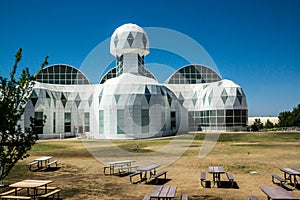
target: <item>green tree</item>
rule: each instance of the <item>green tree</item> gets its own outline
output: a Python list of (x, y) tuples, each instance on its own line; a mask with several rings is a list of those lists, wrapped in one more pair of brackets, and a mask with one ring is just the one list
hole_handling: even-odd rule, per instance
[[(34, 75), (30, 75), (29, 70), (27, 67), (22, 70), (20, 77), (16, 79), (17, 66), (22, 57), (22, 49), (20, 48), (15, 56), (15, 61), (9, 78), (4, 78), (0, 75), (0, 146), (0, 183), (8, 175), (10, 171), (19, 160), (28, 157), (28, 152), (35, 143), (38, 138), (34, 128), (35, 121), (32, 117), (31, 120), (30, 127), (25, 127), (23, 130), (19, 123), (25, 109), (27, 102), (30, 98), (38, 72)], [(47, 60), (49, 56), (47, 56), (41, 65), (41, 69), (48, 64)]]
[(264, 128), (269, 129), (274, 128), (274, 125), (268, 118), (264, 126)]
[(285, 127), (300, 126), (300, 104), (291, 111), (285, 111), (280, 113), (278, 117), (279, 119), (279, 126), (281, 127)]
[(281, 112), (278, 117), (279, 119), (279, 123), (278, 123), (280, 127), (288, 127), (292, 126), (292, 115), (290, 111), (283, 111), (285, 112)]
[(263, 128), (263, 122), (262, 124), (259, 118), (256, 118), (254, 122), (251, 126), (251, 130), (254, 131), (258, 131)]

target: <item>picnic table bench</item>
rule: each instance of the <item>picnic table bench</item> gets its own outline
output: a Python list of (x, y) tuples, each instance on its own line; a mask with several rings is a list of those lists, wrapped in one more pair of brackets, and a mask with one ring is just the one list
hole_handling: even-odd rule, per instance
[(151, 198), (151, 194), (146, 194), (143, 199), (144, 200), (150, 200)]
[(13, 193), (15, 193), (23, 189), (24, 188), (15, 188), (17, 189), (12, 189), (7, 191), (0, 194), (0, 196), (5, 196), (9, 195)]
[(182, 194), (180, 198), (180, 200), (188, 200), (188, 195), (186, 194)]
[(158, 173), (153, 175), (152, 177), (155, 181), (157, 184), (158, 180), (158, 177), (162, 176), (163, 175), (164, 175), (164, 179), (166, 179), (166, 177), (167, 171), (162, 171)]
[(206, 180), (206, 173), (205, 172), (201, 172), (200, 177), (200, 182), (202, 187), (206, 187), (206, 185), (204, 185), (204, 183)]
[(57, 168), (57, 164), (58, 160), (54, 160), (52, 161), (48, 163), (47, 162), (47, 167), (49, 167), (53, 164), (55, 164)]
[(124, 173), (128, 173), (133, 172), (134, 169), (136, 171), (139, 166), (121, 166), (117, 168), (116, 168), (119, 172), (119, 174)]
[(276, 179), (280, 182), (280, 186), (282, 187), (284, 183), (288, 182), (283, 178), (279, 176), (276, 174), (272, 174), (272, 181), (275, 185), (276, 184), (275, 179)]
[(11, 199), (26, 200), (30, 200), (33, 198), (26, 196), (19, 196), (7, 195), (5, 196), (0, 196), (0, 199)]
[(231, 187), (233, 187), (234, 182), (234, 178), (232, 174), (228, 172), (226, 172), (226, 175), (228, 179), (231, 183)]
[(29, 163), (29, 170), (32, 171), (31, 167), (35, 165), (36, 165), (37, 169), (38, 167), (38, 165), (39, 161), (33, 161)]
[(299, 200), (299, 199), (290, 193), (286, 190), (281, 187), (275, 186), (260, 186), (260, 188), (268, 197), (268, 199), (279, 200), (287, 199), (292, 200)]
[(129, 175), (130, 179), (130, 183), (134, 183), (132, 181), (132, 177), (136, 176), (137, 175), (141, 176), (140, 177), (140, 182), (142, 179), (142, 172), (138, 171), (135, 172)]
[(56, 193), (57, 195), (57, 199), (59, 199), (59, 194), (61, 190), (60, 189), (56, 189), (40, 196), (38, 196), (39, 199), (48, 198), (51, 196), (53, 196), (53, 199)]
[(258, 200), (258, 198), (257, 197), (252, 195), (252, 196), (249, 197), (249, 200)]

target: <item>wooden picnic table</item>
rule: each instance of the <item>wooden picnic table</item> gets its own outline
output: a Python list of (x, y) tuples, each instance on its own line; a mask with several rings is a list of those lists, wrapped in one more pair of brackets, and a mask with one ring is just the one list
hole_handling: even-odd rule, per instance
[(220, 175), (224, 173), (225, 173), (224, 167), (222, 166), (209, 166), (208, 168), (208, 172), (212, 174), (213, 176), (213, 178), (212, 183), (213, 181), (212, 187), (214, 187), (217, 182), (218, 184), (221, 180)]
[[(47, 185), (53, 182), (50, 180), (23, 180), (9, 185), (10, 188), (14, 188), (15, 190), (15, 195), (17, 196), (18, 187), (19, 188), (27, 189), (27, 195), (33, 197), (33, 199), (37, 199), (36, 198), (38, 194), (38, 188), (44, 188), (41, 190), (45, 191), (46, 194), (47, 192)], [(30, 189), (34, 190), (33, 191), (33, 194), (30, 194)]]
[(114, 174), (114, 169), (120, 167), (125, 166), (130, 167), (135, 160), (123, 160), (119, 161), (105, 162), (109, 165), (108, 167), (104, 167), (104, 175), (105, 173), (106, 168), (109, 168), (110, 172), (110, 175)]
[(291, 184), (295, 185), (294, 186), (293, 189), (296, 189), (297, 187), (298, 182), (297, 180), (297, 176), (300, 176), (300, 171), (292, 168), (280, 168), (281, 171), (284, 172), (284, 178), (285, 180), (289, 180)]
[(150, 178), (154, 175), (156, 174), (156, 170), (159, 166), (160, 168), (160, 165), (152, 164), (154, 165), (149, 165), (137, 168), (137, 172), (138, 171), (142, 173), (144, 173), (143, 180), (144, 178), (147, 182), (148, 178), (147, 175), (149, 171), (149, 178)]
[(49, 162), (49, 160), (53, 157), (51, 156), (42, 156), (44, 157), (41, 157), (34, 159), (34, 161), (38, 161), (38, 169), (44, 168), (43, 167), (43, 161), (45, 164), (45, 168)]
[(277, 186), (260, 186), (260, 189), (267, 195), (268, 199), (268, 200), (272, 199), (273, 200), (299, 200), (299, 199), (290, 193), (286, 190), (281, 187)]
[(160, 186), (156, 186), (156, 187), (152, 193), (151, 195), (150, 193), (150, 198), (163, 199), (169, 200), (174, 198), (175, 196), (177, 187), (175, 186), (170, 186), (158, 185)]

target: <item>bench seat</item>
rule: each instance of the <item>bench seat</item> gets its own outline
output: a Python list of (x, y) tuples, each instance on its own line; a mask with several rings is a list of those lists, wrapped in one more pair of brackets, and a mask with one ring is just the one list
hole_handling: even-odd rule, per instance
[(138, 171), (135, 172), (129, 175), (130, 179), (130, 183), (134, 183), (132, 181), (132, 177), (137, 176), (135, 175), (140, 175), (140, 181), (142, 181), (142, 172)]
[(151, 194), (146, 194), (143, 199), (144, 200), (150, 200), (151, 198)]
[(250, 195), (249, 200), (257, 200), (259, 199), (255, 196), (251, 196)]
[[(103, 174), (106, 175), (108, 175), (104, 172), (106, 172), (106, 169), (110, 169), (111, 170), (110, 168), (112, 167), (108, 166), (103, 166)], [(109, 172), (111, 173), (111, 171)]]
[(54, 160), (52, 161), (48, 163), (47, 162), (47, 167), (49, 167), (53, 164), (55, 164), (57, 168), (57, 164), (58, 160)]
[(23, 189), (24, 188), (18, 188), (16, 189), (12, 189), (8, 191), (1, 193), (0, 196), (4, 196), (9, 195), (17, 191), (19, 191)]
[(0, 196), (0, 199), (12, 199), (27, 200), (31, 200), (32, 198), (31, 197), (23, 196), (13, 196), (8, 195), (4, 196)]
[(158, 173), (152, 176), (152, 177), (156, 182), (157, 184), (158, 180), (158, 177), (162, 176), (163, 175), (164, 175), (164, 179), (166, 179), (166, 177), (167, 171), (162, 171)]
[(39, 161), (33, 161), (29, 163), (29, 170), (32, 171), (31, 168), (33, 165), (38, 165)]
[[(47, 186), (47, 190), (52, 190), (59, 189), (57, 187)], [(38, 190), (45, 190), (45, 187), (38, 187)]]
[(200, 177), (200, 182), (202, 187), (205, 187), (207, 185), (204, 185), (204, 183), (206, 180), (206, 173), (205, 172), (201, 172)]
[(226, 172), (226, 175), (228, 179), (231, 183), (231, 187), (233, 187), (234, 182), (234, 178), (232, 174), (228, 172)]
[(128, 172), (128, 173), (132, 172), (133, 169), (135, 169), (135, 172), (139, 166), (125, 166), (118, 168), (119, 172), (120, 173)]
[(188, 194), (182, 194), (180, 200), (188, 200)]
[(56, 189), (52, 191), (42, 195), (38, 197), (40, 199), (47, 198), (53, 195), (53, 198), (56, 193), (57, 195), (57, 199), (59, 199), (59, 194), (61, 190), (60, 189)]
[(280, 182), (281, 187), (284, 186), (282, 185), (288, 181), (283, 178), (275, 174), (272, 174), (272, 181), (275, 185), (277, 183), (273, 180), (276, 179)]

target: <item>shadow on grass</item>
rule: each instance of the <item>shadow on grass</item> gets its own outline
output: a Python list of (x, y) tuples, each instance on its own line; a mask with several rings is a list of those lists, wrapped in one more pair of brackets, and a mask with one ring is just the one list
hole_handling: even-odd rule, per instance
[(211, 181), (205, 181), (204, 188), (223, 188), (227, 189), (225, 188), (232, 189), (239, 189), (239, 187), (236, 181), (235, 180), (232, 184), (230, 181), (220, 181), (220, 183), (215, 183), (217, 184), (213, 186)]
[(49, 167), (40, 171), (47, 172), (51, 172), (59, 170), (61, 167)]
[(161, 178), (163, 179), (158, 178), (158, 179), (155, 180), (155, 179), (149, 181), (145, 184), (152, 185), (163, 185), (167, 183), (173, 179), (171, 179), (165, 178), (167, 179)]
[(288, 183), (281, 186), (281, 184), (279, 183), (275, 183), (275, 185), (279, 186), (288, 191), (292, 191), (296, 189), (299, 190), (300, 188), (300, 184), (296, 184), (296, 186), (294, 189), (294, 184)]

